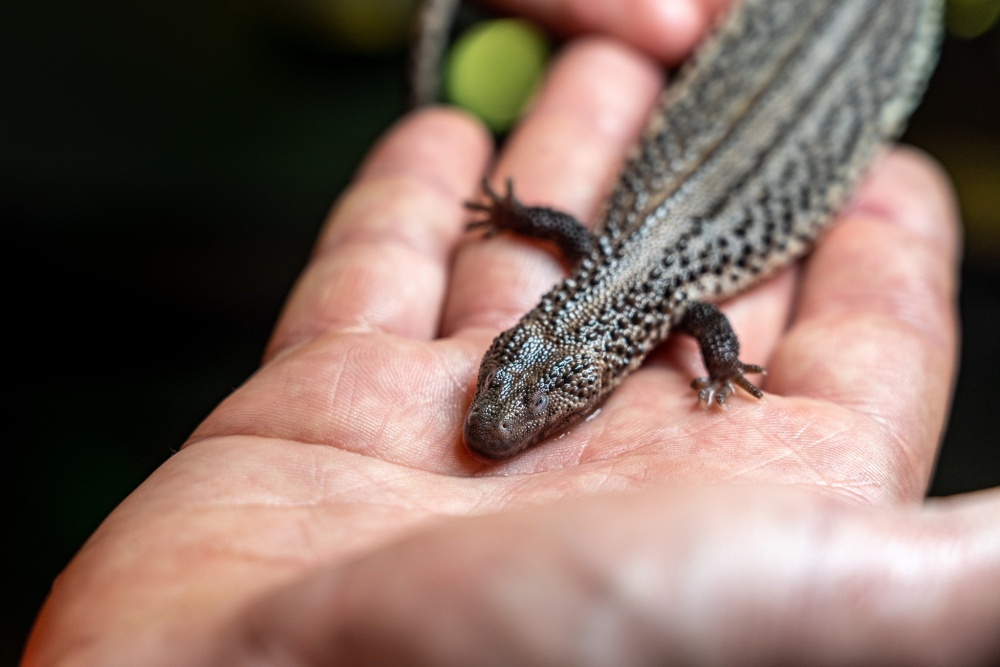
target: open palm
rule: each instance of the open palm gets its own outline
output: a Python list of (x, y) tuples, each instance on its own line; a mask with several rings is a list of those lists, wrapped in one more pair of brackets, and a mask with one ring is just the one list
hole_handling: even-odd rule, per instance
[[(827, 527), (838, 516), (857, 545), (842, 561), (842, 577), (880, 569), (863, 561), (866, 546), (892, 534), (905, 543), (914, 520), (895, 516), (919, 505), (931, 472), (954, 372), (956, 231), (948, 191), (923, 158), (905, 151), (885, 156), (805, 267), (792, 268), (724, 306), (743, 344), (743, 359), (767, 366), (764, 401), (736, 395), (727, 411), (701, 409), (687, 383), (701, 371), (692, 341), (672, 339), (614, 393), (595, 417), (507, 462), (483, 466), (462, 448), (461, 427), (480, 357), (498, 331), (511, 325), (561, 274), (563, 267), (542, 245), (503, 236), (485, 242), (465, 235), (462, 201), (472, 198), (491, 157), (488, 137), (457, 111), (429, 110), (404, 119), (373, 152), (335, 209), (277, 327), (262, 367), (200, 426), (187, 444), (111, 514), (60, 579), (36, 626), (26, 664), (72, 655), (95, 664), (337, 664), (346, 658), (441, 664), (491, 656), (487, 636), (508, 660), (577, 662), (649, 649), (637, 663), (682, 647), (688, 657), (721, 657), (766, 638), (787, 657), (824, 648), (824, 638), (782, 601), (836, 595), (834, 581), (809, 590), (794, 576), (839, 534)], [(642, 124), (660, 82), (654, 64), (613, 42), (585, 39), (565, 52), (525, 121), (489, 170), (495, 182), (511, 176), (523, 201), (554, 205), (588, 220)], [(701, 645), (699, 636), (762, 614), (773, 611), (758, 635)], [(983, 650), (983, 644), (918, 627), (896, 656), (947, 640), (959, 650)], [(997, 616), (981, 613), (986, 597), (962, 628), (971, 634)], [(774, 569), (767, 587), (744, 578), (742, 567)], [(995, 550), (958, 565), (997, 567)], [(997, 519), (993, 506), (974, 511), (965, 523)], [(678, 629), (675, 619), (698, 619), (698, 629)], [(698, 593), (677, 586), (685, 576)]]

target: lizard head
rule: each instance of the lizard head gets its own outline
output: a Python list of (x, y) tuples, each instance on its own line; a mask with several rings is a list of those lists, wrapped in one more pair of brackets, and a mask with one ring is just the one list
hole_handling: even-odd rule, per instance
[(555, 338), (523, 323), (499, 335), (483, 358), (479, 373), (476, 392), (466, 417), (464, 427), (464, 440), (469, 451), (480, 460), (496, 460), (510, 457), (537, 443), (547, 436), (585, 416), (601, 399), (602, 373), (587, 347), (553, 342)]

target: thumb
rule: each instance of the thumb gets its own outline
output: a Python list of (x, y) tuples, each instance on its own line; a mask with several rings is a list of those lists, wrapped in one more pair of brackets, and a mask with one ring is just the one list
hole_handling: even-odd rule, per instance
[(996, 664), (1000, 653), (1000, 489), (892, 509), (850, 507), (806, 491), (791, 488), (705, 487), (652, 490), (625, 496), (608, 496), (445, 523), (337, 569), (320, 571), (261, 600), (242, 616), (222, 650), (221, 664), (256, 664), (266, 660), (293, 665), (388, 664), (570, 664), (757, 663)]

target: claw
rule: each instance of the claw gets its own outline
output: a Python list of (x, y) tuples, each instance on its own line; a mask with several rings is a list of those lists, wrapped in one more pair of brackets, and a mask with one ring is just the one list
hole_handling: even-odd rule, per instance
[(766, 374), (765, 369), (759, 365), (751, 364), (743, 364), (741, 361), (739, 369), (733, 373), (731, 377), (714, 378), (710, 377), (699, 377), (692, 380), (691, 387), (697, 391), (699, 402), (704, 409), (710, 407), (713, 401), (722, 409), (728, 409), (727, 399), (735, 392), (734, 383), (751, 395), (759, 399), (763, 398), (763, 392), (744, 377), (743, 373)]
[(489, 238), (495, 235), (503, 229), (518, 229), (516, 221), (521, 207), (514, 194), (512, 178), (507, 178), (505, 182), (506, 188), (506, 195), (501, 195), (491, 187), (488, 181), (484, 177), (480, 186), (483, 193), (489, 201), (485, 203), (474, 201), (466, 201), (463, 205), (465, 209), (486, 214), (485, 218), (466, 223), (466, 230), (486, 229), (485, 237)]

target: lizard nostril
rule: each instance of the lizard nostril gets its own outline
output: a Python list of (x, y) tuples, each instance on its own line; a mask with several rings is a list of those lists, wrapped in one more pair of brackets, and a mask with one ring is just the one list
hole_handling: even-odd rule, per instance
[(497, 430), (502, 434), (505, 435), (509, 434), (513, 427), (512, 421), (508, 419), (504, 419), (499, 422), (497, 426)]

